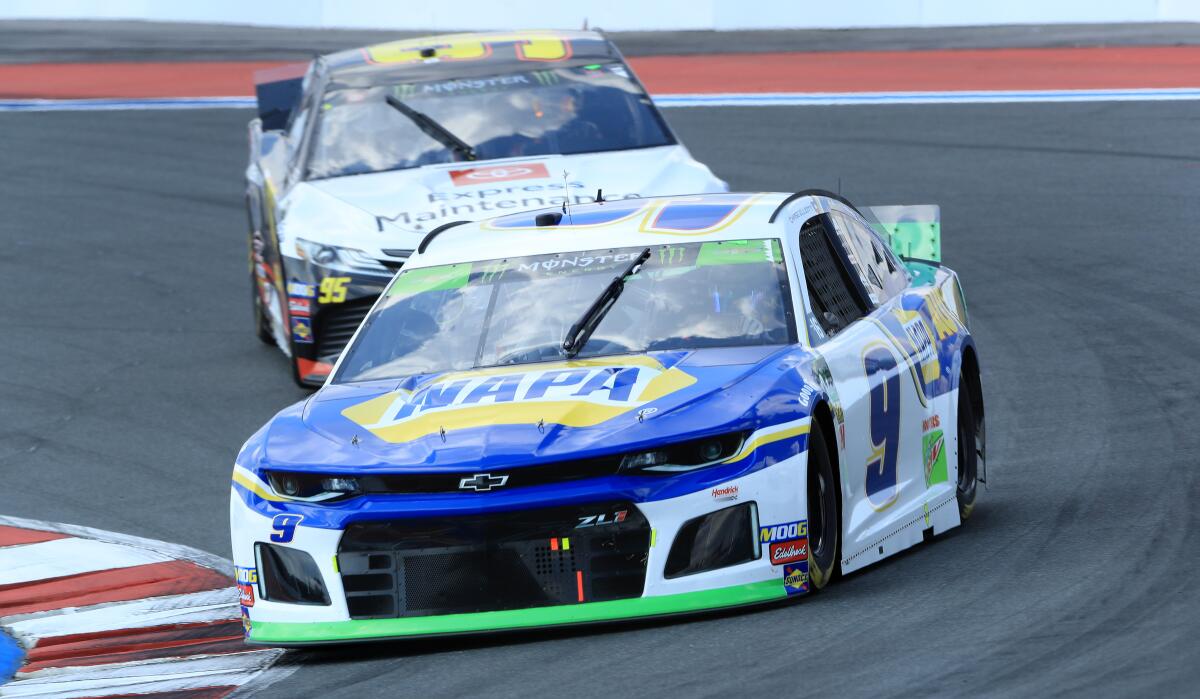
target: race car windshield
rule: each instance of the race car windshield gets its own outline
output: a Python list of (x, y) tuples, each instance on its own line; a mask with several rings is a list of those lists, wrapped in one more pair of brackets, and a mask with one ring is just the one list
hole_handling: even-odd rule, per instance
[(591, 153), (670, 145), (674, 142), (648, 97), (630, 77), (623, 63), (611, 63), (506, 74), (488, 77), (330, 90), (324, 97), (306, 168), (306, 178), (316, 179), (411, 168), (465, 160), (464, 149), (450, 147), (388, 103), (389, 97), (425, 116), (469, 146), (476, 160), (529, 156)]
[[(523, 364), (566, 359), (563, 342), (571, 327), (611, 281), (644, 252), (645, 246), (544, 255), (406, 270), (397, 276), (346, 353), (334, 381), (338, 384), (491, 366)], [(786, 273), (779, 244), (774, 240), (742, 240), (657, 246), (637, 273), (627, 278), (624, 288), (575, 358), (656, 351), (784, 344), (796, 342)]]

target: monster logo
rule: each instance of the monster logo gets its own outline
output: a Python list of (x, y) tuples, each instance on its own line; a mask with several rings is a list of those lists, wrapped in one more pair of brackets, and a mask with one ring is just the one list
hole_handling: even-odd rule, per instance
[(405, 442), (446, 430), (503, 425), (557, 424), (572, 427), (592, 427), (694, 384), (697, 379), (677, 368), (667, 368), (650, 357), (629, 357), (616, 364), (613, 360), (583, 360), (538, 365), (537, 369), (521, 371), (502, 368), (443, 374), (411, 390), (394, 391), (344, 410), (342, 414), (387, 442)]

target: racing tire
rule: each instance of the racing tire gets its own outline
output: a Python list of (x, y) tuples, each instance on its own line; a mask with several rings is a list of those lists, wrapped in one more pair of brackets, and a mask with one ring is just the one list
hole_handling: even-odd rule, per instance
[(811, 591), (815, 592), (825, 587), (832, 579), (838, 567), (840, 536), (840, 486), (835, 474), (822, 429), (814, 421), (809, 435), (807, 481), (808, 515), (809, 573)]
[(976, 416), (972, 384), (964, 374), (960, 379), (958, 398), (957, 441), (958, 446), (956, 496), (961, 521), (967, 520), (973, 511), (977, 494), (979, 467), (985, 447), (984, 441), (985, 435), (982, 414)]
[(267, 317), (258, 286), (258, 281), (252, 269), (250, 277), (252, 301), (253, 310), (255, 318), (256, 334), (259, 340), (265, 344), (274, 347), (276, 343), (271, 327), (269, 318)]

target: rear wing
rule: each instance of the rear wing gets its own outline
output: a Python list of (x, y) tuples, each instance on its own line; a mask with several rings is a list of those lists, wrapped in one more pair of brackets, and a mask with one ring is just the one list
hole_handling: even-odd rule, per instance
[(303, 82), (309, 63), (295, 63), (257, 71), (254, 75), (258, 113), (263, 131), (276, 131), (285, 129), (291, 114), (299, 104), (303, 95)]
[(910, 260), (940, 263), (942, 258), (940, 240), (940, 207), (936, 205), (897, 205), (866, 207), (867, 220), (871, 222), (873, 228), (888, 241), (893, 251), (903, 259)]

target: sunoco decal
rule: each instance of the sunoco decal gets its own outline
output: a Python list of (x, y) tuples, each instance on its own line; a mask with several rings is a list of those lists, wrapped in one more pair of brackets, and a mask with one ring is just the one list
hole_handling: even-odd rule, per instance
[(412, 391), (400, 390), (388, 393), (344, 410), (343, 415), (387, 442), (405, 442), (445, 431), (500, 425), (531, 424), (557, 424), (572, 427), (590, 427), (637, 409), (652, 401), (695, 384), (696, 378), (674, 367), (668, 369), (651, 357), (633, 357), (619, 363), (600, 359), (556, 363), (525, 371), (493, 369), (445, 374), (421, 385)]

